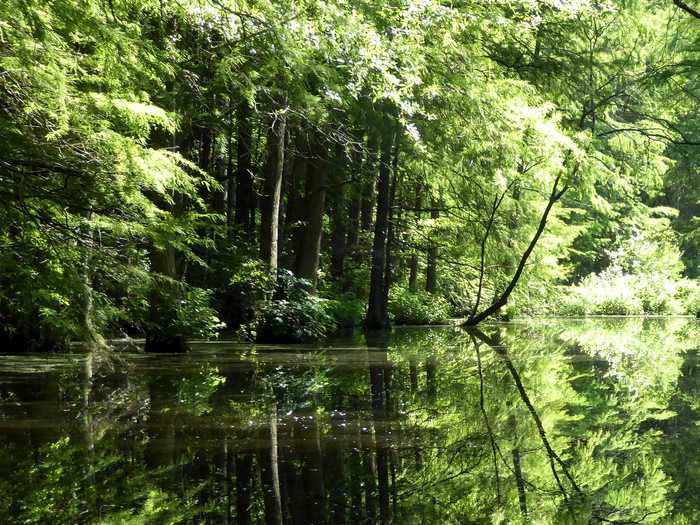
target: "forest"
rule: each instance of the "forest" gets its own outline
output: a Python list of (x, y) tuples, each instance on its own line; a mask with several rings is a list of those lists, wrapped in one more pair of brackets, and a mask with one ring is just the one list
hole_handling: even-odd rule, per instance
[(0, 525), (230, 524), (243, 525), (594, 525), (617, 524), (697, 525), (700, 521), (700, 218), (700, 2), (688, 0), (0, 0)]
[(696, 176), (698, 143), (698, 11), (680, 1), (539, 2), (228, 0), (167, 1), (139, 0), (5, 0), (0, 8), (0, 343), (15, 351), (60, 349), (77, 342), (98, 348), (117, 338), (145, 339), (147, 351), (182, 351), (190, 340), (227, 336), (261, 342), (309, 342), (346, 328), (383, 329), (402, 324), (439, 324), (455, 318), (472, 327), (488, 319), (558, 315), (696, 314), (700, 306), (697, 282), (700, 238), (696, 216), (700, 186)]

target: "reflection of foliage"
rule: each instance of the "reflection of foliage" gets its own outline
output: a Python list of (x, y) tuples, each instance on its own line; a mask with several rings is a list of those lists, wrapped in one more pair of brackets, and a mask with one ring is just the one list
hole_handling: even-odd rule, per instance
[[(590, 319), (577, 322), (554, 320), (492, 326), (482, 341), (456, 327), (402, 328), (363, 344), (319, 348), (257, 346), (251, 354), (232, 356), (230, 349), (206, 354), (206, 366), (188, 359), (159, 363), (167, 372), (153, 371), (153, 360), (132, 360), (127, 384), (120, 386), (107, 369), (88, 383), (75, 367), (41, 369), (46, 399), (61, 391), (60, 409), (71, 423), (32, 437), (45, 445), (33, 450), (0, 436), (0, 471), (7, 474), (0, 482), (0, 513), (14, 523), (174, 523), (225, 522), (228, 491), (236, 491), (237, 460), (248, 458), (250, 465), (251, 522), (264, 522), (266, 489), (260, 476), (274, 427), (280, 453), (280, 482), (291, 499), (297, 485), (306, 491), (321, 470), (326, 490), (322, 508), (331, 513), (336, 496), (346, 504), (345, 523), (359, 523), (350, 495), (360, 492), (360, 511), (366, 513), (367, 498), (379, 501), (379, 453), (386, 453), (394, 474), (387, 476), (396, 501), (394, 523), (427, 525), (469, 523), (595, 524), (607, 522), (697, 524), (700, 505), (694, 483), (699, 474), (700, 368), (690, 346), (697, 337), (697, 326), (688, 320)], [(1, 385), (4, 399), (19, 407), (26, 399), (26, 392)], [(0, 417), (11, 417), (9, 403), (0, 405)], [(568, 471), (582, 493), (580, 497), (564, 472)], [(552, 474), (552, 462), (560, 477), (562, 489)], [(186, 376), (169, 382), (175, 369)], [(105, 409), (117, 400), (118, 412)]]
[(219, 372), (218, 368), (211, 366), (203, 366), (197, 375), (191, 378), (182, 378), (179, 383), (177, 396), (180, 403), (186, 412), (199, 417), (212, 411), (210, 400), (212, 396), (216, 391), (226, 380)]

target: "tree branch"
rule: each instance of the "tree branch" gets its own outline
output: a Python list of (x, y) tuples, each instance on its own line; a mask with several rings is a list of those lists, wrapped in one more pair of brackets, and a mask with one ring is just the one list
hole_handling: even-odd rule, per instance
[(700, 19), (700, 12), (694, 9), (686, 4), (681, 0), (673, 0), (673, 3), (678, 7), (697, 19)]

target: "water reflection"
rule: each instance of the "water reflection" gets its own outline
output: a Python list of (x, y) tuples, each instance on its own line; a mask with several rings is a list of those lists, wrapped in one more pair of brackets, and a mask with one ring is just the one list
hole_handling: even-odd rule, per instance
[(448, 328), (396, 330), (390, 335), (338, 340), (324, 347), (253, 347), (218, 343), (196, 345), (190, 354), (153, 356), (126, 352), (113, 355), (0, 356), (0, 523), (152, 523), (317, 524), (396, 523), (404, 524), (485, 523), (700, 523), (700, 500), (696, 488), (700, 478), (699, 373), (695, 344), (698, 330), (694, 320), (619, 320), (549, 321), (502, 325), (471, 332)]

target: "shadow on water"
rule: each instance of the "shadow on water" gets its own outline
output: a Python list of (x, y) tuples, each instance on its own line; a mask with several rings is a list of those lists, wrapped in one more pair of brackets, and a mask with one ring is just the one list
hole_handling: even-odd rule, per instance
[(700, 480), (700, 370), (695, 347), (698, 325), (686, 319), (552, 320), (490, 326), (470, 333), (457, 328), (419, 328), (335, 339), (322, 346), (250, 346), (225, 343), (196, 343), (189, 354), (156, 355), (131, 352), (86, 355), (0, 356), (0, 523), (105, 524), (139, 523), (287, 524), (604, 523), (700, 523), (700, 498), (695, 490)]

